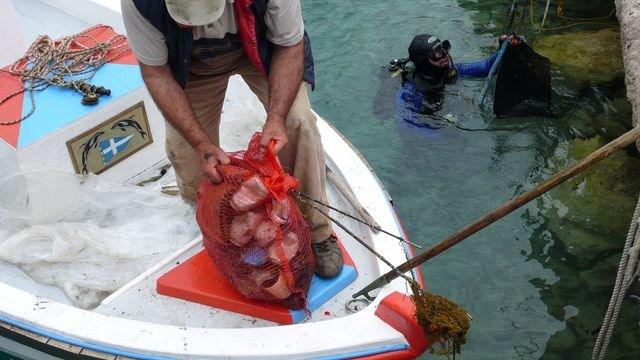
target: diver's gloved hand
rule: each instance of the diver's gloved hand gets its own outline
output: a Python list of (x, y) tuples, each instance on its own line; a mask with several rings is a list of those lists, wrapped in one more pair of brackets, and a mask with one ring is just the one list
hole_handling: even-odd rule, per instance
[(524, 40), (522, 37), (515, 35), (515, 33), (508, 34), (510, 35), (504, 34), (500, 35), (498, 39), (499, 40), (499, 44), (502, 45), (503, 41), (508, 38), (509, 42), (509, 46), (515, 46), (520, 44), (524, 42)]

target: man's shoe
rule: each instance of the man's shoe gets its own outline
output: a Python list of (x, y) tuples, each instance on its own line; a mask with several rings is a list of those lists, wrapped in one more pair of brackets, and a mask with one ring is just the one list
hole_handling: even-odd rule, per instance
[(333, 233), (329, 238), (321, 242), (311, 244), (316, 261), (316, 268), (315, 272), (318, 277), (325, 279), (333, 278), (341, 272), (344, 262), (343, 255), (341, 250), (337, 243), (337, 238)]

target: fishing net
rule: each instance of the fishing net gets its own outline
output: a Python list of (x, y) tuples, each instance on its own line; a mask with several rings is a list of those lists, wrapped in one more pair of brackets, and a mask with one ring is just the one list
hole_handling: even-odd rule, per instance
[(96, 175), (83, 176), (50, 170), (36, 171), (21, 171), (16, 151), (0, 139), (0, 282), (85, 309), (95, 308), (109, 295), (198, 236), (198, 227), (193, 220), (194, 210), (180, 198), (163, 195), (156, 188), (109, 182)]
[(550, 113), (551, 91), (550, 63), (549, 59), (538, 54), (529, 46), (525, 42), (515, 46), (509, 46), (503, 57), (498, 73), (494, 93), (494, 113), (499, 117), (511, 117), (544, 116)]
[(246, 151), (230, 153), (230, 164), (216, 167), (224, 180), (219, 184), (213, 184), (207, 180), (203, 181), (198, 192), (196, 218), (203, 235), (204, 246), (216, 266), (236, 288), (245, 297), (280, 303), (292, 309), (302, 309), (306, 307), (306, 298), (315, 266), (315, 260), (312, 254), (310, 240), (310, 229), (288, 191), (297, 188), (298, 183), (296, 179), (284, 173), (271, 145), (265, 150), (260, 147), (261, 133), (256, 133), (252, 138)]

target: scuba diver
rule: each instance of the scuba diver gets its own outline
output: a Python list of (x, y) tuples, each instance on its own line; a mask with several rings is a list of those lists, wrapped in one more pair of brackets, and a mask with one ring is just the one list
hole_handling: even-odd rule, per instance
[[(447, 84), (455, 83), (459, 77), (486, 77), (497, 58), (497, 53), (485, 59), (479, 61), (466, 63), (455, 63), (450, 55), (451, 43), (447, 40), (442, 41), (435, 36), (428, 34), (422, 34), (414, 37), (408, 48), (409, 58), (391, 60), (388, 69), (394, 77), (401, 76), (402, 84), (396, 93), (396, 115), (406, 121), (415, 125), (433, 128), (441, 127), (424, 122), (424, 116), (440, 121), (443, 117), (436, 116), (436, 112), (442, 109), (444, 98), (444, 89)], [(512, 35), (501, 35), (499, 39), (500, 43), (508, 38), (510, 48), (524, 43), (523, 38)]]

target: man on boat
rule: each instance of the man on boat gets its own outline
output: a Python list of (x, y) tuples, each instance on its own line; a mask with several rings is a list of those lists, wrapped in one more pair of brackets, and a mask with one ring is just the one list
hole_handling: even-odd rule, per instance
[[(396, 108), (406, 109), (410, 111), (403, 111), (404, 117), (419, 114), (431, 115), (442, 108), (444, 85), (455, 83), (459, 76), (474, 77), (485, 77), (489, 75), (490, 70), (496, 59), (498, 54), (496, 53), (485, 59), (476, 62), (464, 63), (454, 63), (450, 54), (451, 43), (447, 40), (442, 41), (434, 35), (422, 34), (414, 37), (408, 49), (409, 57), (401, 60), (395, 59), (391, 61), (388, 70), (402, 77), (402, 85), (396, 93)], [(520, 37), (509, 35), (509, 46), (520, 45), (524, 41)], [(500, 42), (504, 41), (508, 36), (502, 34), (499, 38)]]
[[(166, 151), (176, 173), (178, 185), (184, 198), (193, 202), (198, 184), (203, 175), (215, 182), (221, 181), (215, 165), (229, 163), (227, 155), (219, 146), (219, 123), (229, 76), (239, 74), (264, 105), (267, 113), (261, 145), (266, 146), (272, 140), (284, 169), (300, 181), (300, 191), (326, 203), (325, 159), (315, 115), (311, 110), (306, 85), (314, 86), (313, 62), (309, 39), (304, 29), (300, 0), (168, 0), (164, 1), (122, 0), (121, 6), (130, 46), (139, 60), (143, 79), (155, 102), (166, 118)], [(325, 278), (335, 277), (342, 270), (343, 258), (328, 219), (309, 207), (301, 207), (302, 211), (311, 228), (311, 239), (316, 262), (316, 275)]]

